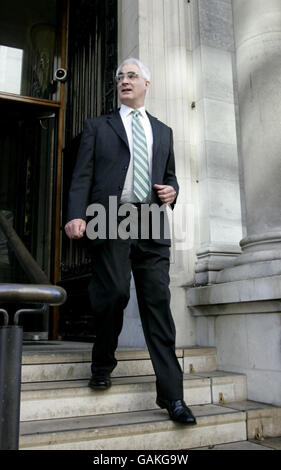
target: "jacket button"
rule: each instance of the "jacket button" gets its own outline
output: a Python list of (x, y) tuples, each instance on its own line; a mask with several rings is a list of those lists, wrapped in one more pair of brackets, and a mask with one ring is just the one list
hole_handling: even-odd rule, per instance
[(118, 189), (121, 190), (122, 190), (122, 186), (118, 186)]

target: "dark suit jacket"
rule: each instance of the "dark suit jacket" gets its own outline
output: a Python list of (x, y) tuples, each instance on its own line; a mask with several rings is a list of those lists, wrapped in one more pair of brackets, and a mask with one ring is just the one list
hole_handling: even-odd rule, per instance
[[(77, 218), (86, 219), (86, 210), (89, 204), (94, 203), (102, 204), (107, 210), (108, 206), (109, 196), (117, 196), (117, 204), (119, 204), (130, 159), (130, 152), (125, 129), (118, 111), (109, 115), (105, 115), (90, 119), (85, 122), (76, 164), (73, 174), (69, 197), (67, 221)], [(157, 184), (173, 185), (178, 195), (179, 188), (175, 174), (175, 167), (172, 129), (148, 113), (151, 124), (153, 136), (152, 185)], [(155, 190), (152, 190), (152, 203), (162, 204)], [(164, 240), (160, 236), (159, 243), (169, 244), (169, 240)]]

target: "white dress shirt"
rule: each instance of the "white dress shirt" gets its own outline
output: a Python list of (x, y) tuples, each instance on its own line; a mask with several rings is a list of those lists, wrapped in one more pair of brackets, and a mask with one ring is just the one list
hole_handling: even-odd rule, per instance
[[(121, 197), (121, 203), (135, 202), (139, 202), (134, 194), (133, 187), (133, 147), (132, 124), (132, 113), (133, 109), (123, 104), (122, 104), (120, 108), (120, 115), (125, 128), (129, 145), (130, 153), (130, 161), (125, 180), (124, 186)], [(151, 181), (152, 167), (153, 143), (153, 135), (150, 121), (145, 111), (145, 107), (142, 107), (137, 110), (140, 112), (139, 116), (145, 133), (147, 142), (148, 158), (150, 178)]]

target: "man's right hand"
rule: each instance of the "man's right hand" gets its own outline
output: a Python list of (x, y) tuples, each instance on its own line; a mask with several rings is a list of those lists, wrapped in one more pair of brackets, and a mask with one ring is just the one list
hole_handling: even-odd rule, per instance
[(77, 239), (82, 238), (86, 230), (86, 224), (85, 220), (81, 219), (73, 219), (68, 222), (65, 226), (65, 231), (67, 235), (70, 239)]

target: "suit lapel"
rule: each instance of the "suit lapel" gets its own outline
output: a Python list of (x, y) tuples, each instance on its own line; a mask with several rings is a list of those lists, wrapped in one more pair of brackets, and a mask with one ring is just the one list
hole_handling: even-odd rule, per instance
[(119, 111), (117, 111), (107, 116), (107, 120), (109, 124), (117, 134), (124, 142), (129, 149), (129, 146), (127, 136)]
[(147, 112), (148, 117), (149, 117), (152, 129), (153, 137), (153, 149), (152, 170), (152, 184), (154, 184), (154, 175), (158, 173), (157, 172), (156, 170), (159, 158), (158, 151), (159, 145), (161, 141), (161, 126), (159, 123), (158, 119), (152, 116), (148, 113)]

